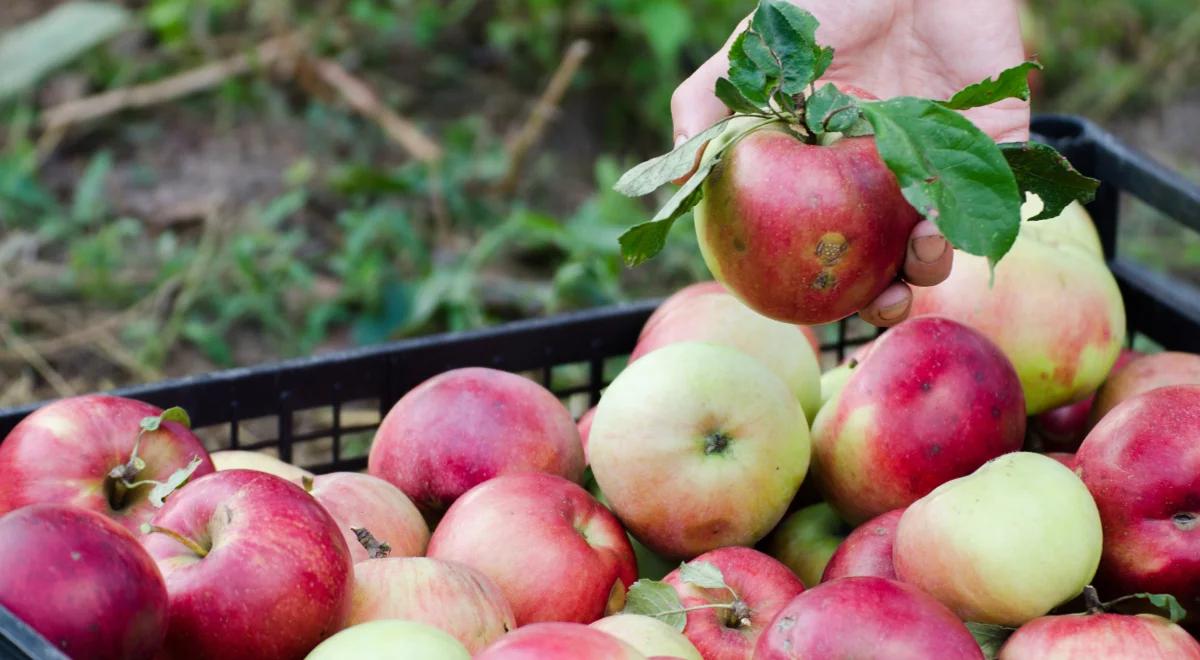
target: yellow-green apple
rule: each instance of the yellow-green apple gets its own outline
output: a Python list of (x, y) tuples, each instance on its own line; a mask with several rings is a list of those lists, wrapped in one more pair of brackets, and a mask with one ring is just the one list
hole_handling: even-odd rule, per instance
[(702, 185), (703, 197), (695, 210), (695, 226), (703, 258), (712, 274), (755, 311), (780, 321), (810, 325), (836, 321), (857, 312), (893, 282), (903, 264), (910, 234), (920, 217), (902, 195), (895, 176), (880, 159), (872, 137), (845, 138), (827, 146), (808, 145), (795, 138), (782, 124), (771, 124), (747, 135), (728, 148)]
[(1174, 385), (1151, 390), (1130, 398), (1111, 410), (1086, 437), (1076, 455), (1076, 470), (1095, 499), (1103, 525), (1105, 541), (1099, 579), (1105, 591), (1117, 594), (1140, 592), (1172, 593), (1188, 611), (1200, 609), (1200, 385)]
[(627, 588), (636, 580), (637, 567), (628, 538), (614, 515), (581, 487), (561, 477), (529, 471), (497, 477), (472, 488), (451, 506), (431, 537), (427, 553), (428, 557), (467, 564), (492, 579), (510, 603), (519, 626), (542, 621), (566, 621), (589, 623), (622, 606)]
[(629, 359), (631, 364), (649, 353), (674, 343), (692, 341), (712, 343), (734, 348), (760, 361), (780, 377), (791, 389), (811, 421), (820, 405), (820, 369), (817, 353), (801, 327), (773, 320), (755, 312), (729, 293), (708, 293), (693, 295), (678, 301), (639, 340)]
[(856, 525), (885, 512), (906, 506), (948, 480), (969, 474), (990, 459), (1022, 448), (1026, 418), (1021, 386), (1011, 364), (991, 341), (966, 325), (941, 317), (925, 317), (905, 321), (880, 336), (837, 396), (821, 409), (813, 428), (813, 477), (828, 502), (847, 522)]
[(688, 610), (683, 634), (693, 643), (703, 657), (710, 660), (727, 660), (751, 657), (758, 639), (778, 611), (804, 590), (804, 585), (790, 569), (770, 556), (750, 548), (733, 546), (720, 548), (700, 555), (687, 564), (693, 566), (708, 564), (716, 568), (724, 582), (724, 587), (702, 586), (691, 581), (685, 573), (686, 564), (672, 572), (662, 581), (674, 588), (684, 608)]
[(250, 470), (225, 470), (201, 477), (172, 495), (150, 523), (151, 532), (141, 539), (164, 576), (169, 597), (169, 625), (163, 652), (172, 659), (248, 657), (264, 660), (301, 657), (338, 629), (344, 616), (352, 582), (352, 563), (347, 545), (332, 516), (301, 487), (274, 475)]
[(582, 448), (586, 465), (588, 463), (587, 452), (588, 434), (589, 436), (592, 420), (595, 413), (595, 407), (593, 406), (582, 415), (577, 422), (577, 428), (580, 437)]
[(352, 626), (371, 620), (398, 619), (418, 621), (438, 628), (450, 634), (472, 653), (477, 653), (508, 632), (516, 628), (515, 618), (511, 607), (495, 583), (477, 570), (463, 564), (422, 557), (388, 557), (356, 564), (349, 611), (343, 625)]
[(154, 431), (141, 427), (148, 418), (160, 418), (164, 410), (136, 400), (108, 395), (86, 395), (61, 399), (39, 408), (18, 423), (0, 445), (0, 514), (36, 503), (59, 503), (77, 506), (105, 514), (138, 536), (141, 525), (153, 518), (157, 509), (151, 496), (157, 484), (166, 482), (176, 473), (196, 463), (191, 479), (215, 471), (205, 448), (183, 422), (163, 421), (153, 423)]
[(573, 660), (647, 660), (645, 656), (625, 642), (612, 635), (584, 624), (571, 622), (541, 622), (525, 626), (505, 636), (481, 653), (475, 656), (475, 660), (563, 660), (569, 658)]
[[(1027, 447), (1044, 452), (1074, 452), (1095, 422), (1091, 418), (1097, 394), (1093, 393), (1084, 399), (1049, 410), (1030, 418), (1027, 428)], [(1106, 381), (1111, 380), (1122, 368), (1141, 353), (1128, 349), (1122, 349)]]
[(977, 329), (996, 343), (1011, 360), (1023, 385), (1028, 413), (1034, 415), (1078, 400), (1095, 391), (1113, 367), (1125, 336), (1125, 310), (1116, 280), (1096, 250), (1095, 229), (1083, 208), (1069, 208), (1057, 218), (1033, 222), (1027, 219), (1041, 209), (1041, 201), (1033, 197), (1023, 208), (1024, 223), (1010, 252), (996, 265), (993, 282), (987, 258), (957, 252), (951, 273), (945, 281), (933, 287), (913, 287), (912, 317), (935, 315), (949, 317)]
[(682, 634), (671, 626), (656, 618), (635, 614), (617, 614), (594, 621), (590, 626), (617, 637), (648, 657), (665, 656), (687, 660), (702, 660), (702, 656), (693, 644)]
[(318, 475), (311, 482), (310, 494), (332, 515), (346, 542), (353, 561), (358, 562), (381, 556), (410, 557), (423, 555), (430, 535), (429, 529), (422, 515), (404, 493), (390, 483), (367, 474), (347, 472)]
[(598, 404), (589, 437), (589, 456), (594, 476), (612, 508), (630, 532), (652, 550), (672, 560), (690, 558), (716, 547), (756, 544), (781, 520), (807, 471), (811, 444), (803, 411), (790, 389), (766, 366), (743, 353), (724, 346), (683, 341), (652, 352), (626, 368), (612, 381)]
[(138, 660), (153, 657), (161, 645), (167, 630), (167, 590), (155, 563), (131, 533), (101, 513), (63, 504), (44, 503), (27, 506), (0, 517), (0, 603), (68, 657), (122, 660)]
[(350, 658), (377, 660), (470, 660), (471, 654), (453, 637), (435, 627), (413, 621), (392, 619), (366, 622), (344, 629), (322, 642), (306, 656), (304, 660), (346, 660)]
[(217, 471), (233, 469), (248, 469), (262, 471), (283, 478), (299, 485), (303, 485), (306, 479), (311, 479), (316, 476), (309, 471), (281, 460), (275, 457), (259, 451), (235, 450), (221, 450), (212, 453), (210, 457)]
[(900, 518), (894, 541), (893, 558), (899, 579), (925, 591), (949, 607), (964, 620), (1018, 627), (1079, 595), (1095, 575), (1101, 552), (1102, 536), (1098, 506), (1078, 476), (1053, 458), (1030, 452), (1014, 452), (992, 460), (971, 474), (945, 483), (909, 507)]
[(865, 357), (874, 343), (868, 342), (855, 348), (841, 363), (822, 374), (821, 381), (821, 407), (826, 404), (838, 394), (848, 381), (851, 374)]
[(1152, 614), (1131, 615), (1108, 613), (1088, 614), (1084, 613), (1041, 617), (1021, 626), (1002, 646), (998, 655), (999, 660), (1040, 660), (1050, 658), (1058, 660), (1200, 660), (1200, 644), (1182, 628), (1166, 619)]
[(886, 658), (890, 660), (983, 660), (983, 654), (968, 629), (949, 609), (920, 590), (898, 581), (871, 576), (841, 578), (822, 584), (797, 596), (778, 613), (759, 640), (754, 656), (754, 660), (796, 660), (814, 658)]
[(787, 516), (765, 540), (763, 549), (793, 571), (805, 585), (810, 586), (818, 584), (826, 565), (851, 529), (828, 504), (823, 502), (806, 507)]
[(368, 459), (368, 472), (397, 486), (426, 514), (435, 517), (471, 487), (502, 474), (532, 471), (549, 473), (580, 483), (586, 465), (577, 426), (570, 412), (550, 391), (526, 377), (489, 368), (473, 367), (451, 370), (430, 378), (403, 396), (388, 412), (376, 433)]
[(873, 518), (854, 529), (838, 547), (828, 562), (822, 575), (821, 582), (829, 582), (843, 577), (870, 576), (892, 579), (897, 579), (893, 561), (893, 549), (896, 530), (904, 509), (898, 509)]
[(1169, 351), (1136, 357), (1106, 381), (1097, 394), (1090, 418), (1091, 427), (1096, 424), (1113, 409), (1124, 401), (1149, 390), (1170, 385), (1181, 385), (1200, 384), (1200, 355), (1182, 352)]

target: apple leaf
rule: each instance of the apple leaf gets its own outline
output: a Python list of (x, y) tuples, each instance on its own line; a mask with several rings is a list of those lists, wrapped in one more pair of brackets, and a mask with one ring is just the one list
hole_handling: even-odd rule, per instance
[(826, 84), (819, 89), (808, 99), (805, 116), (806, 125), (813, 133), (818, 135), (828, 132), (836, 132), (851, 136), (870, 135), (872, 128), (863, 116), (862, 111), (858, 106), (857, 99), (840, 91), (832, 84)]
[(676, 591), (669, 585), (659, 581), (639, 579), (630, 588), (627, 594), (625, 606), (621, 613), (643, 615), (658, 619), (682, 633), (686, 625), (686, 614)]
[(787, 94), (798, 94), (821, 75), (832, 60), (832, 49), (823, 48), (816, 43), (815, 33), (819, 24), (813, 15), (786, 0), (761, 0), (751, 20), (750, 29), (760, 36), (778, 63), (779, 90)]
[[(718, 79), (716, 90), (717, 96), (734, 112), (746, 112), (740, 108), (767, 109), (770, 90), (775, 87), (778, 79), (777, 64), (760, 36), (752, 31), (748, 30), (740, 34), (731, 45), (729, 55), (728, 79)], [(725, 97), (730, 96), (734, 99), (733, 103)], [(736, 96), (731, 95), (731, 91), (736, 92)]]
[(140, 428), (146, 431), (157, 431), (165, 420), (179, 423), (189, 428), (191, 427), (190, 417), (183, 408), (177, 406), (166, 409), (159, 416), (148, 416), (143, 418), (140, 423)]
[(718, 589), (727, 589), (728, 587), (719, 568), (709, 562), (685, 562), (680, 565), (679, 569), (680, 579), (684, 582), (703, 588)]
[(165, 482), (157, 483), (148, 495), (148, 499), (155, 508), (162, 508), (165, 498), (182, 486), (203, 461), (200, 456), (193, 456), (188, 465), (173, 472)]
[(709, 128), (681, 144), (670, 152), (646, 161), (632, 168), (621, 177), (614, 186), (614, 190), (627, 196), (634, 197), (650, 193), (662, 186), (687, 174), (695, 164), (697, 153), (712, 139), (723, 131), (731, 116), (718, 122)]
[(1187, 610), (1181, 605), (1176, 597), (1170, 594), (1152, 594), (1145, 592), (1141, 592), (1118, 599), (1106, 605), (1106, 607), (1120, 601), (1128, 599), (1142, 599), (1147, 600), (1156, 607), (1166, 612), (1168, 617), (1172, 623), (1177, 623), (1187, 617)]
[(1028, 75), (1030, 70), (1043, 68), (1041, 64), (1035, 61), (1027, 61), (1003, 71), (995, 78), (989, 78), (962, 89), (949, 100), (937, 102), (942, 106), (955, 110), (961, 110), (985, 106), (1007, 98), (1018, 98), (1027, 101), (1030, 97), (1030, 90), (1028, 84)]
[(986, 660), (994, 660), (998, 657), (1000, 649), (1007, 640), (1017, 629), (994, 624), (966, 622), (966, 626), (980, 647)]
[(742, 94), (741, 90), (726, 78), (719, 78), (716, 83), (715, 90), (715, 95), (731, 110), (735, 112), (746, 113), (754, 113), (763, 112), (756, 105)]
[(1000, 148), (1014, 174), (1022, 195), (1026, 192), (1036, 193), (1045, 204), (1042, 211), (1029, 220), (1034, 221), (1057, 217), (1067, 205), (1076, 200), (1085, 204), (1093, 200), (1100, 182), (1078, 172), (1064, 156), (1048, 145), (1035, 142), (1001, 143)]
[(996, 143), (968, 120), (954, 111), (929, 100), (912, 97), (898, 97), (884, 101), (859, 101), (860, 106), (875, 132), (876, 145), (883, 161), (897, 177), (905, 197), (915, 209), (936, 225), (951, 245), (968, 253), (987, 257), (993, 265), (1009, 251), (1019, 231), (1021, 200), (1015, 177)]

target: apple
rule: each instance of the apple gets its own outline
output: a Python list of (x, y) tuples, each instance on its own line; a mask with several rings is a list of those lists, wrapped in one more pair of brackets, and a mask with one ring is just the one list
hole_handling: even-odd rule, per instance
[(376, 660), (470, 660), (471, 654), (453, 637), (435, 627), (413, 621), (395, 619), (370, 621), (347, 628), (323, 641), (306, 656), (304, 660), (345, 660), (349, 657)]
[(820, 370), (817, 351), (811, 349), (811, 343), (800, 327), (770, 319), (755, 312), (729, 293), (707, 293), (694, 295), (678, 301), (639, 340), (629, 359), (631, 364), (658, 349), (679, 342), (696, 341), (723, 345), (740, 351), (760, 361), (780, 377), (791, 389), (811, 421), (820, 405)]
[(172, 659), (252, 657), (262, 660), (300, 657), (338, 629), (345, 612), (352, 581), (352, 564), (348, 547), (332, 516), (301, 487), (277, 476), (253, 470), (226, 470), (201, 477), (171, 496), (150, 523), (152, 531), (141, 540), (164, 576), (169, 597), (169, 627), (163, 651)]
[(813, 586), (819, 583), (826, 565), (851, 529), (827, 503), (818, 503), (804, 508), (788, 516), (766, 539), (764, 550), (792, 570), (805, 585)]
[(582, 415), (577, 422), (577, 429), (580, 437), (582, 448), (586, 465), (588, 463), (587, 452), (587, 447), (588, 437), (595, 412), (595, 407), (593, 406)]
[(904, 509), (898, 509), (880, 515), (855, 528), (838, 547), (826, 565), (820, 582), (829, 582), (842, 577), (871, 576), (892, 579), (897, 578), (893, 561), (893, 548), (896, 530)]
[(1045, 455), (1061, 463), (1070, 469), (1074, 470), (1076, 463), (1076, 457), (1074, 453), (1062, 452), (1047, 452)]
[(1097, 394), (1095, 404), (1091, 411), (1090, 420), (1092, 427), (1123, 401), (1155, 388), (1171, 385), (1200, 384), (1200, 355), (1181, 352), (1168, 351), (1139, 357), (1133, 360), (1107, 381)]
[(729, 294), (728, 290), (720, 282), (709, 280), (690, 284), (670, 295), (659, 304), (646, 320), (639, 335), (639, 341), (656, 326), (658, 322), (670, 312), (676, 305), (685, 301), (694, 296), (714, 293), (719, 294)]
[[(877, 297), (896, 277), (903, 264), (911, 231), (921, 217), (902, 196), (896, 178), (881, 160), (872, 137), (843, 138), (827, 146), (808, 145), (795, 138), (782, 124), (774, 123), (750, 133), (728, 148), (702, 185), (703, 197), (695, 209), (695, 226), (703, 258), (712, 274), (754, 311), (779, 321), (809, 325), (827, 323), (850, 316)], [(742, 128), (736, 118), (718, 141)]]
[(1022, 626), (1001, 646), (998, 660), (1038, 660), (1051, 657), (1057, 660), (1135, 660), (1145, 658), (1160, 658), (1164, 660), (1200, 660), (1200, 644), (1182, 628), (1166, 619), (1152, 614), (1131, 615), (1108, 613), (1089, 613), (1040, 617)]
[(873, 343), (869, 341), (859, 346), (838, 365), (823, 373), (821, 379), (821, 407), (823, 407), (840, 392), (848, 381), (853, 371), (867, 355)]
[(702, 660), (702, 656), (693, 644), (682, 634), (669, 625), (658, 619), (647, 616), (634, 614), (617, 614), (597, 620), (590, 625), (627, 643), (641, 653), (650, 657), (671, 657), (686, 660)]
[(568, 658), (572, 660), (645, 660), (645, 656), (625, 642), (610, 634), (584, 624), (569, 622), (541, 622), (523, 627), (505, 636), (480, 654), (475, 656), (475, 660), (562, 660)]
[(144, 418), (158, 418), (164, 410), (136, 400), (108, 395), (85, 395), (60, 399), (35, 410), (15, 426), (0, 445), (0, 514), (36, 503), (64, 503), (105, 514), (138, 536), (141, 525), (149, 521), (157, 510), (150, 497), (156, 482), (164, 482), (195, 459), (194, 479), (215, 470), (200, 440), (184, 424), (165, 420), (153, 431), (140, 428)]
[(990, 459), (1023, 447), (1026, 417), (1020, 381), (1004, 354), (982, 334), (952, 319), (925, 317), (904, 321), (879, 337), (835, 398), (822, 408), (813, 427), (813, 477), (828, 502), (849, 524), (856, 525), (885, 512), (905, 507), (947, 481), (969, 474)]
[(1023, 385), (1028, 413), (1032, 416), (1083, 398), (1097, 389), (1112, 369), (1125, 337), (1125, 311), (1118, 284), (1103, 259), (1094, 225), (1081, 205), (1073, 202), (1059, 217), (1035, 222), (1027, 220), (1042, 209), (1041, 201), (1032, 195), (1022, 208), (1024, 221), (1011, 251), (996, 265), (994, 285), (987, 258), (957, 252), (949, 278), (934, 287), (914, 287), (911, 317), (934, 315), (948, 317), (977, 329), (995, 342), (1011, 361)]
[(351, 626), (367, 621), (386, 619), (401, 619), (419, 621), (447, 632), (472, 653), (477, 653), (503, 635), (517, 627), (511, 607), (496, 584), (480, 572), (466, 565), (421, 557), (389, 557), (359, 563), (354, 566), (354, 581), (349, 609), (344, 625)]
[(877, 658), (922, 660), (935, 658), (939, 660), (982, 660), (983, 654), (966, 626), (945, 606), (910, 585), (881, 577), (860, 576), (842, 578), (822, 584), (797, 596), (780, 611), (760, 638), (754, 656), (754, 660), (784, 660), (816, 658)]
[[(1189, 612), (1200, 607), (1200, 385), (1173, 385), (1150, 390), (1129, 398), (1111, 410), (1087, 436), (1076, 455), (1076, 471), (1094, 497), (1102, 520), (1105, 540), (1103, 557), (1100, 563), (1099, 580), (1107, 592), (1121, 594), (1140, 592), (1172, 593)], [(1122, 373), (1128, 373), (1138, 364), (1135, 360)]]
[[(1093, 393), (1085, 398), (1042, 413), (1031, 418), (1027, 431), (1032, 441), (1030, 446), (1046, 453), (1055, 451), (1074, 452), (1095, 422), (1091, 418), (1097, 394)], [(1118, 371), (1141, 353), (1127, 349), (1122, 349), (1108, 377), (1110, 381)]]
[(732, 545), (752, 545), (762, 539), (782, 518), (807, 472), (810, 444), (803, 411), (789, 388), (761, 362), (726, 346), (684, 341), (657, 350), (628, 366), (609, 385), (598, 404), (589, 437), (589, 456), (594, 476), (612, 508), (631, 533), (653, 551), (671, 560), (693, 557), (714, 548)]
[(372, 554), (359, 539), (369, 534), (378, 542), (387, 545), (386, 551), (373, 553), (385, 556), (407, 557), (423, 555), (431, 533), (422, 515), (404, 493), (390, 483), (367, 474), (347, 472), (318, 475), (311, 482), (310, 494), (332, 515), (346, 542), (354, 562), (366, 561)]
[(1095, 575), (1101, 554), (1102, 536), (1098, 506), (1078, 476), (1053, 458), (1030, 452), (1014, 452), (992, 460), (970, 475), (947, 482), (908, 507), (901, 517), (895, 535), (893, 555), (897, 576), (941, 601), (965, 620), (1018, 627), (1079, 595)]
[(103, 659), (136, 659), (152, 657), (161, 645), (167, 630), (167, 590), (155, 563), (130, 532), (106, 516), (93, 511), (64, 504), (46, 503), (29, 505), (0, 517), (0, 603), (67, 656)]
[(572, 415), (552, 393), (532, 380), (508, 372), (487, 368), (473, 367), (447, 371), (428, 379), (402, 397), (388, 412), (377, 431), (368, 458), (368, 472), (397, 486), (428, 516), (436, 516), (469, 489), (498, 475), (531, 471), (545, 472), (581, 483), (585, 465), (581, 441)]
[(686, 613), (686, 624), (683, 633), (695, 646), (703, 657), (709, 660), (748, 658), (753, 654), (757, 640), (779, 610), (804, 590), (804, 585), (788, 567), (764, 553), (746, 547), (732, 546), (717, 549), (698, 556), (690, 564), (708, 563), (717, 568), (724, 580), (726, 588), (707, 588), (685, 581), (682, 567), (669, 574), (663, 581), (675, 589), (684, 608), (696, 608)]
[(316, 476), (309, 471), (281, 460), (262, 452), (241, 450), (222, 450), (211, 453), (210, 457), (217, 471), (233, 469), (248, 469), (262, 471), (288, 480), (302, 486), (306, 479), (312, 479)]
[(578, 485), (558, 476), (529, 472), (500, 476), (472, 488), (452, 505), (433, 533), (426, 555), (432, 558), (463, 563), (492, 578), (510, 603), (519, 626), (542, 621), (566, 621), (589, 623), (622, 606), (627, 588), (636, 580), (637, 567), (628, 538), (614, 515)]

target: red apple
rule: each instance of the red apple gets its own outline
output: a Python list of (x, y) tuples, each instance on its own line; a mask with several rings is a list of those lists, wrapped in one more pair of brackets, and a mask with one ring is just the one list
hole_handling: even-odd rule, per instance
[(167, 590), (155, 563), (132, 534), (112, 520), (96, 512), (62, 504), (34, 504), (0, 516), (0, 603), (71, 658), (132, 659), (150, 658), (160, 647), (167, 629)]
[[(1030, 419), (1027, 431), (1034, 443), (1034, 447), (1040, 451), (1075, 451), (1094, 423), (1090, 418), (1097, 395), (1094, 393), (1079, 401), (1061, 406), (1037, 415)], [(1122, 349), (1108, 377), (1110, 381), (1122, 367), (1141, 354), (1129, 349)]]
[(1149, 614), (1131, 615), (1100, 613), (1096, 614), (1072, 614), (1042, 617), (1020, 627), (1005, 643), (998, 656), (999, 660), (1040, 660), (1044, 658), (1059, 660), (1133, 660), (1154, 658), (1165, 660), (1200, 660), (1200, 644), (1181, 627), (1161, 617)]
[(907, 506), (945, 482), (971, 473), (990, 459), (1022, 448), (1026, 418), (1021, 385), (1009, 360), (986, 336), (960, 323), (939, 317), (923, 317), (902, 322), (877, 339), (836, 397), (821, 409), (813, 428), (814, 477), (827, 500), (849, 524), (857, 524), (888, 511)]
[(983, 654), (968, 629), (947, 607), (910, 585), (880, 577), (862, 576), (843, 578), (824, 583), (797, 596), (781, 610), (759, 640), (754, 656), (754, 660), (783, 660), (817, 658), (886, 658), (890, 660), (954, 660), (961, 659), (982, 660)]
[(142, 539), (165, 578), (169, 599), (170, 622), (164, 650), (172, 659), (248, 657), (263, 660), (301, 657), (339, 628), (347, 606), (352, 576), (352, 563), (347, 545), (331, 514), (299, 486), (274, 475), (250, 470), (228, 470), (201, 477), (170, 497), (152, 521), (154, 532)]
[(712, 274), (756, 312), (780, 321), (810, 325), (836, 321), (857, 312), (893, 282), (904, 261), (911, 230), (921, 217), (902, 195), (894, 175), (880, 159), (873, 138), (844, 138), (828, 146), (807, 145), (796, 138), (781, 125), (773, 124), (753, 132), (730, 146), (702, 185), (703, 199), (695, 209), (695, 227), (703, 256)]
[(473, 486), (503, 474), (532, 471), (551, 473), (578, 483), (582, 480), (585, 464), (579, 434), (572, 415), (556, 397), (538, 383), (515, 374), (487, 368), (466, 368), (447, 371), (422, 383), (402, 397), (386, 415), (375, 436), (369, 456), (368, 472), (399, 487), (424, 513), (437, 515)]
[(871, 576), (892, 579), (897, 579), (892, 557), (893, 544), (897, 528), (904, 509), (897, 509), (876, 517), (862, 524), (847, 537), (836, 550), (826, 566), (821, 581), (828, 582), (844, 577)]
[(366, 561), (371, 555), (359, 537), (369, 533), (378, 543), (386, 543), (388, 547), (383, 556), (406, 557), (423, 555), (431, 533), (422, 515), (403, 492), (384, 480), (362, 473), (340, 472), (317, 476), (312, 482), (310, 493), (334, 518), (347, 544), (354, 562)]
[(1091, 414), (1090, 421), (1093, 426), (1123, 401), (1155, 388), (1171, 385), (1200, 384), (1200, 355), (1180, 352), (1162, 352), (1136, 358), (1111, 377), (1098, 392)]
[(732, 546), (714, 550), (696, 557), (690, 564), (708, 563), (719, 570), (728, 588), (704, 588), (685, 581), (680, 568), (669, 574), (662, 580), (675, 589), (684, 608), (700, 608), (688, 612), (684, 633), (706, 660), (720, 660), (750, 658), (759, 637), (778, 611), (805, 588), (802, 582), (785, 565), (765, 554), (749, 548)]
[[(1076, 455), (1076, 471), (1090, 491), (1098, 507), (1103, 528), (1104, 542), (1098, 577), (1108, 593), (1119, 594), (1142, 592), (1175, 594), (1186, 610), (1200, 609), (1200, 385), (1174, 385), (1151, 390), (1130, 398), (1111, 410), (1087, 436)], [(1122, 373), (1127, 373), (1137, 364), (1135, 360)]]
[(464, 563), (486, 575), (498, 585), (513, 608), (518, 626), (543, 621), (566, 621), (589, 623), (623, 604), (626, 589), (636, 580), (637, 568), (633, 551), (623, 528), (611, 512), (579, 486), (563, 478), (543, 473), (528, 472), (501, 476), (478, 485), (453, 504), (432, 534), (427, 553), (431, 558)]
[(728, 290), (719, 282), (709, 280), (691, 284), (669, 296), (653, 311), (644, 324), (639, 336), (639, 340), (652, 330), (662, 318), (666, 316), (675, 306), (695, 296), (713, 293), (728, 294)]
[(420, 557), (389, 557), (355, 564), (350, 610), (343, 624), (350, 627), (370, 620), (401, 619), (422, 622), (449, 633), (472, 653), (477, 653), (508, 632), (516, 628), (515, 618), (510, 605), (494, 582), (478, 571), (466, 565)]
[(577, 422), (577, 426), (585, 459), (585, 463), (587, 463), (587, 449), (588, 439), (592, 422), (596, 408), (592, 407), (583, 414)]
[(628, 644), (609, 634), (583, 624), (566, 622), (542, 622), (523, 627), (505, 636), (474, 658), (477, 660), (646, 660), (644, 656)]
[(1049, 452), (1045, 455), (1054, 459), (1070, 469), (1074, 470), (1076, 463), (1076, 456), (1074, 453), (1058, 452)]
[[(185, 425), (167, 420), (151, 432), (139, 427), (144, 418), (161, 416), (161, 409), (139, 401), (107, 395), (86, 395), (61, 399), (36, 410), (15, 426), (0, 446), (0, 514), (34, 503), (64, 503), (106, 514), (137, 536), (141, 525), (151, 519), (157, 510), (149, 497), (155, 482), (165, 482), (174, 472), (186, 468), (194, 457), (198, 462), (193, 479), (215, 470), (203, 445)], [(111, 473), (124, 465), (127, 473), (115, 478)], [(135, 446), (137, 459), (145, 465), (139, 470), (134, 463)]]

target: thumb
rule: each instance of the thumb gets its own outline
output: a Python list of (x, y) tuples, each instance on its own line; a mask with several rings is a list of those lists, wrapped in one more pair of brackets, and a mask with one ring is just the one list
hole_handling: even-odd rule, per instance
[(729, 114), (729, 109), (715, 96), (715, 86), (718, 79), (728, 68), (728, 53), (723, 49), (708, 60), (677, 88), (672, 96), (671, 107), (673, 126), (673, 145), (677, 146), (688, 139), (702, 132)]

